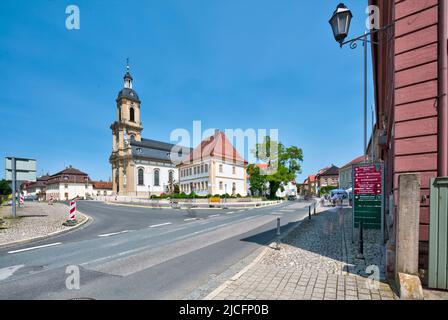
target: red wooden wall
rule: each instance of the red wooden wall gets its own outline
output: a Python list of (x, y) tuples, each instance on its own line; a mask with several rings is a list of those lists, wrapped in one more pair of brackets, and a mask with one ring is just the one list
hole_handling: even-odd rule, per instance
[(422, 197), (420, 219), (420, 267), (427, 270), (427, 261), (429, 233), (429, 199), (423, 200), (425, 196), (429, 195), (429, 180), (437, 176), (437, 143), (438, 121), (437, 115), (438, 73), (438, 0), (395, 0), (394, 82), (394, 113), (395, 135), (394, 143), (395, 147), (394, 166), (394, 191), (396, 195), (398, 175), (402, 173), (416, 172), (421, 174), (422, 180), (421, 193)]

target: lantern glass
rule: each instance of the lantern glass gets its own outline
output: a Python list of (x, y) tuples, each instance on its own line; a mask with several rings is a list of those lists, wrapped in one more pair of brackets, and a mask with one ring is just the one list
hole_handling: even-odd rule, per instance
[(333, 33), (334, 37), (337, 42), (342, 43), (347, 36), (348, 36), (351, 20), (353, 16), (351, 12), (345, 5), (340, 3), (334, 12), (332, 17), (329, 22), (332, 28)]

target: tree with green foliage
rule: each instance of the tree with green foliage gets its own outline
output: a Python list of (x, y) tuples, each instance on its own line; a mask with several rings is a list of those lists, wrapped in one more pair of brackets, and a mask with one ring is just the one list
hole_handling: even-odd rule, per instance
[(269, 181), (269, 194), (271, 198), (275, 198), (277, 190), (283, 185), (295, 179), (296, 175), (301, 172), (301, 162), (303, 162), (303, 150), (295, 146), (286, 147), (281, 143), (273, 140), (267, 135), (262, 142), (256, 145), (256, 149), (253, 151), (257, 160), (267, 164), (267, 169), (261, 169), (255, 165), (249, 165), (247, 171), (250, 176), (251, 191), (263, 192), (263, 188)]
[(12, 192), (12, 190), (9, 184), (6, 180), (0, 180), (0, 195), (10, 195)]
[(333, 189), (334, 190), (338, 188), (335, 186), (323, 186), (325, 187), (321, 187), (320, 192), (321, 195), (325, 195), (330, 193)]
[(261, 175), (260, 170), (260, 168), (254, 164), (250, 164), (247, 168), (247, 172), (250, 178), (250, 190), (251, 194), (255, 196), (259, 196), (263, 194), (263, 189), (267, 181), (267, 180), (265, 175)]

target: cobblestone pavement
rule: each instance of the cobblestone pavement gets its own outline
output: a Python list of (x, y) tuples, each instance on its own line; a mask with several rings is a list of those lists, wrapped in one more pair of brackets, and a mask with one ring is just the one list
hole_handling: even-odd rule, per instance
[[(306, 220), (283, 240), (279, 250), (267, 249), (262, 257), (245, 272), (236, 279), (231, 280), (213, 293), (211, 298), (219, 300), (234, 300), (238, 299), (261, 300), (281, 299), (281, 300), (391, 300), (398, 299), (384, 278), (385, 260), (380, 231), (367, 230), (364, 234), (365, 243), (364, 247), (365, 261), (356, 259), (357, 249), (357, 240), (352, 244), (352, 219), (351, 209), (346, 208), (340, 209), (334, 208), (314, 216), (311, 221)], [(368, 267), (376, 273), (380, 281), (369, 281), (368, 276), (372, 273), (365, 271)]]
[[(25, 241), (34, 238), (48, 235), (57, 232), (70, 229), (70, 227), (63, 226), (62, 223), (66, 221), (68, 217), (68, 207), (60, 203), (56, 203), (53, 205), (48, 205), (47, 203), (29, 202), (25, 202), (25, 206), (17, 209), (17, 219), (11, 219), (11, 206), (0, 207), (0, 215), (5, 223), (0, 225), (0, 245), (4, 245), (18, 241)], [(77, 217), (78, 222), (81, 223), (88, 217), (78, 212)]]

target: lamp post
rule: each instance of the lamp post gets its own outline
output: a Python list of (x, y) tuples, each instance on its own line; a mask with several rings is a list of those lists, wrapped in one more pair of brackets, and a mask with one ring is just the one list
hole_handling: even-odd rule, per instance
[[(353, 49), (357, 48), (357, 41), (362, 41), (364, 48), (364, 162), (367, 162), (367, 47), (368, 43), (375, 45), (379, 43), (372, 41), (371, 36), (384, 31), (393, 26), (393, 24), (387, 25), (381, 28), (372, 30), (370, 32), (366, 32), (362, 35), (346, 41), (345, 40), (349, 33), (350, 26), (353, 16), (350, 10), (341, 2), (337, 7), (329, 21), (332, 29), (335, 40), (339, 43), (341, 48), (345, 45), (349, 44), (350, 48)], [(369, 35), (371, 39), (368, 39)]]

